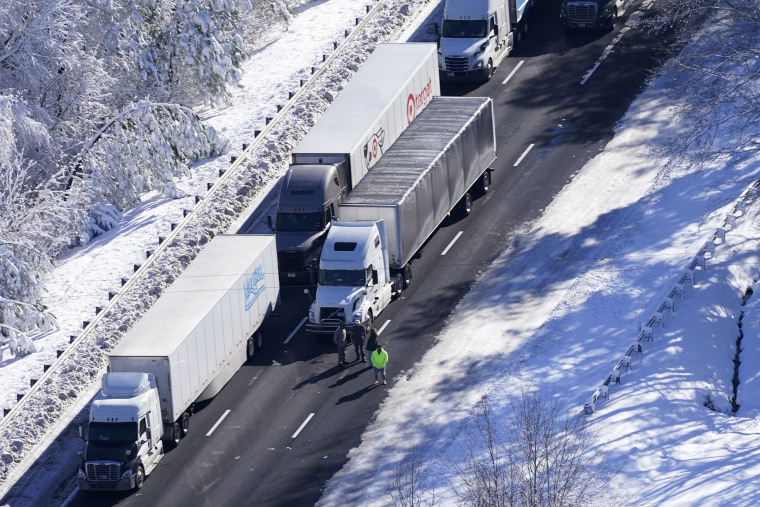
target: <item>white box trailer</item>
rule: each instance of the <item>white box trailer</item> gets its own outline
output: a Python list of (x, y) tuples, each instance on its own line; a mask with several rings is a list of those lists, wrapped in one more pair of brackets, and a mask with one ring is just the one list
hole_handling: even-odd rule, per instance
[(156, 467), (163, 455), (165, 441), (175, 446), (189, 429), (189, 419), (194, 403), (214, 396), (229, 380), (261, 342), (260, 326), (267, 315), (273, 312), (279, 301), (279, 283), (275, 237), (271, 235), (219, 235), (212, 240), (125, 335), (109, 354), (109, 372), (102, 378), (102, 388), (91, 404), (85, 447), (78, 475), (79, 486), (82, 491), (120, 491), (141, 488), (145, 479)]
[(430, 237), (445, 218), (479, 181), (490, 185), (490, 168), (496, 157), (496, 143), (492, 100), (488, 98), (470, 97), (436, 97), (426, 108), (366, 177), (339, 206), (339, 217), (342, 222), (384, 221), (390, 269), (402, 270), (426, 240)]
[(350, 167), (349, 191), (355, 186), (414, 119), (432, 97), (441, 95), (437, 63), (436, 45), (431, 43), (385, 43), (378, 46), (294, 150), (292, 154), (292, 164), (339, 164), (347, 162)]
[(279, 297), (279, 283), (275, 239), (274, 235), (221, 235), (214, 238), (127, 333), (109, 355), (109, 371), (114, 372), (145, 372), (155, 376), (160, 396), (162, 417), (165, 424), (170, 425), (179, 420), (192, 404), (214, 396), (229, 380), (253, 351), (261, 337), (255, 336), (265, 317), (275, 310)]

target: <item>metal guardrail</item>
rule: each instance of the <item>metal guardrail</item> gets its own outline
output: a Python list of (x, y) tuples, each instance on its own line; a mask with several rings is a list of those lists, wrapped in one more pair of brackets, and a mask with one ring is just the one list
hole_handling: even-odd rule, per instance
[(702, 273), (706, 270), (706, 256), (709, 252), (711, 258), (715, 257), (716, 240), (720, 240), (720, 244), (724, 244), (728, 226), (733, 230), (736, 226), (736, 220), (744, 216), (750, 198), (757, 196), (760, 185), (759, 179), (742, 192), (730, 214), (726, 216), (722, 224), (703, 245), (687, 265), (686, 271), (682, 273), (665, 297), (644, 325), (640, 329), (632, 344), (628, 347), (622, 358), (616, 363), (611, 372), (594, 391), (589, 400), (584, 406), (584, 414), (589, 415), (594, 413), (597, 401), (601, 399), (608, 399), (610, 386), (621, 383), (620, 377), (623, 370), (630, 370), (631, 362), (635, 354), (643, 355), (643, 349), (642, 342), (654, 340), (654, 333), (653, 329), (656, 324), (664, 325), (664, 316), (666, 311), (675, 312), (675, 296), (684, 297), (686, 283), (691, 283), (692, 287), (696, 284), (696, 272), (698, 267)]

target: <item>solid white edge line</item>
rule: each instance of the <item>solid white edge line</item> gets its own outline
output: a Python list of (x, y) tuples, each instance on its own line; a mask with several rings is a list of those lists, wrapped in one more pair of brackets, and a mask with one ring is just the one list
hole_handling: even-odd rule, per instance
[(310, 413), (306, 419), (303, 422), (292, 436), (292, 439), (295, 439), (310, 421), (315, 415), (315, 413)]
[(296, 327), (284, 341), (283, 344), (288, 344), (289, 342), (293, 337), (300, 329), (306, 321), (308, 317), (304, 317)]
[(517, 160), (513, 165), (513, 167), (517, 167), (532, 149), (535, 145), (533, 143), (528, 146)]
[(446, 248), (441, 252), (440, 256), (445, 256), (450, 249), (456, 242), (459, 239), (463, 233), (463, 231), (459, 231)]
[(207, 437), (210, 436), (226, 417), (230, 412), (228, 408), (222, 415), (218, 420), (212, 427), (208, 432), (206, 435)]
[(525, 60), (520, 60), (513, 70), (510, 73), (502, 82), (502, 84), (507, 84), (508, 81), (512, 78), (519, 68), (523, 65), (524, 61)]

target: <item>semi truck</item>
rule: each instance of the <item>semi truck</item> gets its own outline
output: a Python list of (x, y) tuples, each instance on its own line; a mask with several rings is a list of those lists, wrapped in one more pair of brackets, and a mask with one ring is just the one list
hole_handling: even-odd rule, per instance
[(605, 29), (609, 30), (613, 29), (620, 15), (622, 15), (632, 0), (562, 0), (560, 12), (561, 25), (566, 29), (579, 30), (598, 30)]
[(496, 68), (511, 52), (517, 43), (521, 41), (528, 29), (528, 14), (533, 4), (533, 0), (445, 0), (443, 19), (439, 30), (438, 53), (440, 76), (442, 80), (453, 81), (486, 81), (490, 79)]
[(372, 322), (394, 298), (411, 284), (412, 274), (410, 262), (447, 216), (458, 210), (465, 217), (471, 210), (472, 194), (487, 192), (491, 184), (491, 167), (496, 157), (496, 142), (492, 99), (476, 97), (436, 97), (400, 137), (373, 169), (339, 205), (338, 216), (327, 235), (321, 258), (316, 291), (308, 315), (307, 330), (316, 333), (332, 333), (342, 323), (347, 324), (358, 321), (366, 325)]
[(436, 60), (436, 48), (434, 43), (389, 43), (379, 45), (293, 151), (289, 169), (282, 179), (275, 220), (268, 216), (268, 225), (276, 234), (280, 269), (283, 282), (314, 283), (324, 238), (337, 212), (337, 205), (378, 161), (382, 155), (425, 107), (432, 97), (440, 95), (440, 86)]
[(274, 235), (220, 235), (212, 239), (198, 255), (124, 336), (108, 355), (108, 371), (102, 378), (100, 391), (91, 402), (87, 428), (80, 427), (80, 434), (86, 442), (77, 479), (81, 491), (123, 491), (141, 488), (146, 477), (153, 471), (168, 447), (177, 445), (188, 431), (194, 404), (214, 397), (263, 342), (260, 327), (265, 318), (274, 312), (279, 302), (279, 282)]

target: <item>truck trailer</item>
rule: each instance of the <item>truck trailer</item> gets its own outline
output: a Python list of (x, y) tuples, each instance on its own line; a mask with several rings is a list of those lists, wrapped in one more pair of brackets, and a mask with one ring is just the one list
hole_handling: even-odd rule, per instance
[(368, 325), (396, 297), (408, 286), (412, 278), (410, 263), (421, 247), (445, 219), (458, 207), (464, 216), (470, 213), (473, 192), (486, 193), (491, 185), (491, 166), (496, 158), (496, 144), (493, 105), (491, 98), (467, 97), (436, 97), (348, 197), (339, 204), (339, 221), (334, 222), (326, 240), (321, 259), (316, 295), (309, 311), (307, 330), (316, 333), (331, 333), (342, 322), (346, 324), (358, 321)]
[(314, 283), (323, 241), (337, 210), (337, 205), (360, 181), (429, 102), (431, 98), (440, 94), (435, 45), (431, 43), (391, 43), (379, 45), (293, 151), (290, 166), (281, 183), (276, 218), (268, 217), (268, 225), (276, 234), (280, 269), (283, 282)]
[(279, 284), (275, 237), (271, 235), (219, 235), (212, 240), (124, 336), (108, 355), (108, 372), (102, 378), (102, 388), (91, 404), (87, 430), (80, 429), (86, 443), (78, 476), (80, 489), (84, 491), (120, 491), (141, 488), (144, 480), (161, 460), (166, 444), (175, 446), (189, 430), (189, 420), (195, 403), (214, 397), (262, 343), (260, 328), (265, 318), (274, 311), (279, 301)]
[(528, 25), (528, 14), (533, 4), (533, 0), (446, 0), (444, 8), (438, 43), (439, 68), (441, 79), (448, 81), (486, 81), (490, 79), (496, 68), (511, 52), (527, 33)]

